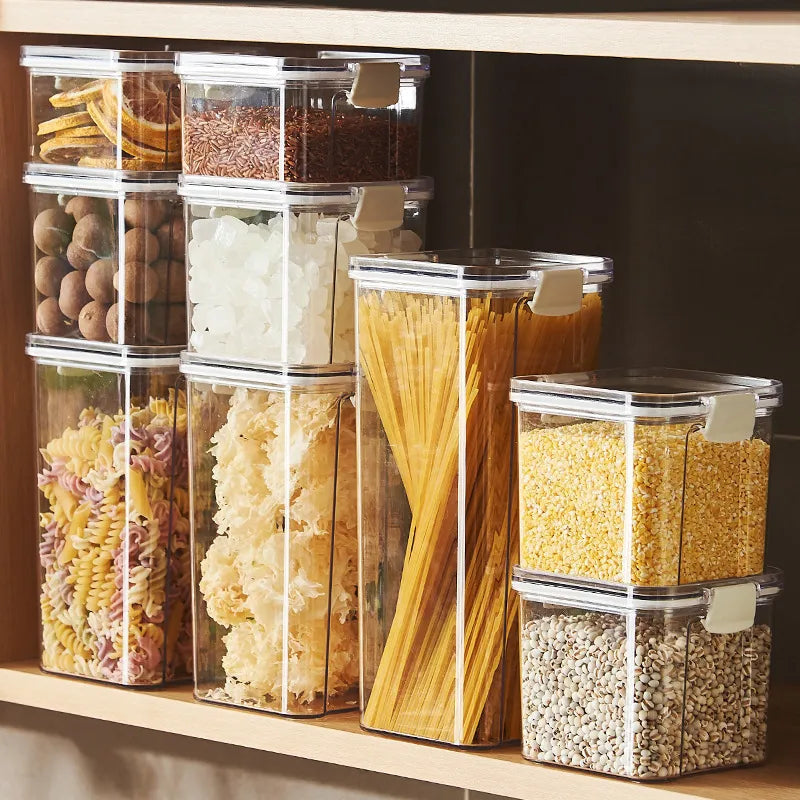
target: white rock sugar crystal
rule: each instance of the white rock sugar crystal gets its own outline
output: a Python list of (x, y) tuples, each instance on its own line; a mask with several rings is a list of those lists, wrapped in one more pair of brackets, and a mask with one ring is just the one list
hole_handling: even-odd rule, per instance
[(355, 360), (353, 284), (347, 274), (350, 256), (387, 252), (408, 252), (420, 249), (421, 238), (411, 230), (372, 232), (357, 231), (349, 218), (312, 212), (275, 214), (264, 223), (257, 212), (218, 208), (202, 209), (213, 216), (193, 220), (187, 254), (189, 269), (188, 297), (193, 305), (190, 345), (197, 353), (300, 364), (317, 364)]

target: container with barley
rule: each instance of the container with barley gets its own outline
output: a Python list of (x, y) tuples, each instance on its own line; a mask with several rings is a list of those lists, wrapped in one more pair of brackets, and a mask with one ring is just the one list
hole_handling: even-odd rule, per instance
[(210, 53), (179, 53), (177, 70), (181, 78), (183, 105), (183, 170), (185, 174), (309, 183), (390, 181), (414, 178), (419, 174), (419, 151), (423, 84), (430, 70), (427, 56), (368, 53), (320, 52), (316, 59)]
[(648, 586), (669, 585), (758, 574), (763, 569), (772, 412), (781, 403), (782, 387), (778, 381), (669, 369), (645, 369), (537, 376), (513, 379), (511, 395), (519, 411), (518, 438), (521, 566), (561, 574)]
[(758, 764), (765, 761), (773, 602), (782, 587), (782, 573), (775, 569), (744, 579), (693, 583), (674, 587), (637, 587), (526, 570), (515, 568), (513, 586), (520, 596), (522, 748), (525, 759), (641, 780), (661, 780), (704, 771)]

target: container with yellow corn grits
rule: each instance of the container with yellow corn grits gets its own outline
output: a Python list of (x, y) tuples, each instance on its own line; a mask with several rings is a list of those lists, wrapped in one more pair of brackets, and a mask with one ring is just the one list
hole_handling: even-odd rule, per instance
[(522, 377), (513, 379), (511, 397), (518, 408), (518, 440), (521, 565), (529, 569), (645, 586), (671, 585), (752, 575), (763, 570), (772, 413), (781, 402), (782, 386), (778, 381), (671, 369), (643, 369)]
[(508, 393), (511, 376), (520, 372), (589, 368), (595, 362), (600, 333), (601, 291), (611, 279), (612, 263), (604, 258), (502, 250), (466, 250), (351, 258), (351, 272), (357, 292), (360, 601), (362, 725), (369, 729), (462, 746), (490, 746), (519, 738), (521, 729), (518, 684), (517, 606), (510, 589), (510, 568), (517, 556), (516, 471), (512, 451), (514, 420)]

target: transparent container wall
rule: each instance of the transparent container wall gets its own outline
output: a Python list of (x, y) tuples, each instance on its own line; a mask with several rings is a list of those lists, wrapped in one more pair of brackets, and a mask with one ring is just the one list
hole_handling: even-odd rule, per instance
[(521, 565), (532, 569), (646, 586), (669, 585), (751, 575), (763, 570), (770, 450), (771, 416), (759, 416), (751, 439), (730, 443), (709, 442), (703, 437), (701, 420), (660, 423), (617, 422), (537, 413), (519, 409), (519, 438)]
[(155, 686), (171, 680), (188, 678), (192, 671), (188, 477), (185, 397), (174, 389), (178, 376), (176, 367), (115, 372), (38, 363), (36, 370), (38, 444), (40, 451), (38, 476), (40, 523), (38, 539), (41, 586), (41, 666), (46, 671), (133, 686)]
[(30, 161), (95, 168), (147, 171), (181, 169), (181, 147), (180, 92), (177, 76), (170, 72), (121, 72), (111, 78), (88, 75), (54, 75), (29, 69), (31, 138)]
[(406, 201), (402, 227), (386, 231), (356, 231), (350, 215), (352, 205), (343, 205), (340, 209), (299, 207), (265, 210), (201, 206), (187, 201), (190, 335), (189, 349), (204, 355), (254, 359), (264, 362), (312, 366), (355, 361), (354, 306), (353, 282), (348, 275), (349, 256), (372, 253), (417, 251), (423, 243), (427, 200)]
[(183, 169), (186, 174), (274, 180), (308, 183), (367, 182), (411, 179), (419, 175), (422, 81), (405, 80), (401, 82), (399, 103), (387, 108), (356, 108), (346, 100), (350, 83), (316, 82), (290, 82), (284, 87), (243, 86), (220, 83), (196, 83), (189, 81), (182, 83), (184, 136)]
[(771, 643), (771, 603), (757, 606), (755, 624), (745, 631), (727, 634), (708, 633), (698, 616), (678, 611), (612, 613), (565, 607), (530, 599), (521, 597), (522, 752), (528, 760), (590, 770), (640, 780), (658, 780), (701, 771), (761, 763), (766, 757), (767, 709)]
[[(512, 455), (514, 419), (508, 393), (510, 378), (520, 370), (534, 372), (582, 368), (594, 363), (600, 330), (601, 295), (585, 294), (581, 311), (566, 317), (534, 316), (521, 295), (439, 296), (359, 288), (360, 472), (362, 571), (362, 724), (367, 728), (465, 746), (485, 746), (519, 738), (517, 605), (510, 592), (509, 569), (517, 555), (516, 480)], [(459, 341), (463, 338), (467, 348), (459, 354)]]
[(195, 693), (198, 699), (298, 716), (313, 716), (357, 706), (358, 662), (355, 424), (353, 404), (339, 392), (271, 391), (189, 382), (192, 411), (192, 481), (194, 526), (196, 662)]
[(53, 189), (32, 191), (32, 221), (36, 331), (48, 335), (136, 345), (185, 344), (187, 336), (186, 307), (185, 233), (182, 202), (175, 192), (129, 192), (116, 196), (92, 196), (86, 193), (72, 194)]

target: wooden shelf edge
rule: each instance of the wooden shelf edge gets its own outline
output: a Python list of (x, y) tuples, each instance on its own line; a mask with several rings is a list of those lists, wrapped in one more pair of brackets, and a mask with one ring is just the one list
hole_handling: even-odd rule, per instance
[(0, 0), (0, 32), (146, 37), (377, 47), (505, 52), (659, 59), (788, 64), (800, 64), (800, 12), (747, 12), (538, 15), (512, 14), (453, 14), (430, 12), (379, 11), (296, 6), (160, 2), (156, 4), (115, 0)]
[(504, 795), (521, 800), (568, 800), (591, 797), (595, 800), (630, 800), (674, 797), (702, 800), (795, 800), (800, 792), (800, 765), (792, 762), (793, 743), (798, 741), (797, 715), (800, 710), (800, 689), (786, 690), (774, 701), (788, 725), (778, 724), (782, 747), (770, 764), (763, 767), (709, 774), (667, 783), (642, 784), (526, 763), (514, 747), (493, 751), (465, 751), (366, 733), (359, 728), (357, 713), (335, 715), (319, 720), (301, 721), (195, 702), (188, 686), (158, 691), (137, 691), (43, 674), (33, 662), (0, 666), (0, 701), (129, 725), (439, 784)]

